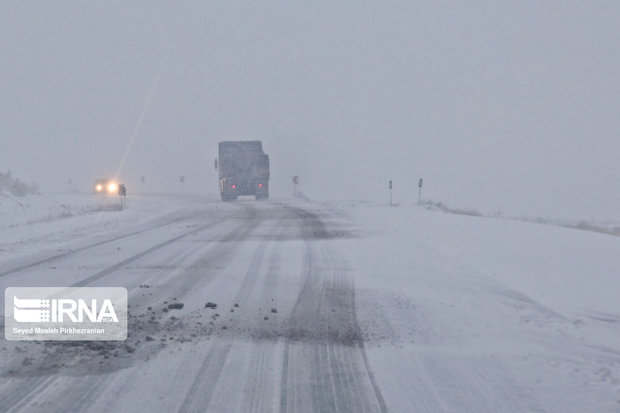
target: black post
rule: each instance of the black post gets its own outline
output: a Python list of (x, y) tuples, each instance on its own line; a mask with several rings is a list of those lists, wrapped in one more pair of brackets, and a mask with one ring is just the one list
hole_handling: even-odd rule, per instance
[(120, 198), (121, 204), (121, 210), (123, 210), (125, 202), (126, 196), (126, 188), (124, 184), (119, 184), (118, 189), (118, 194)]
[(423, 180), (421, 177), (419, 180), (419, 199), (418, 204), (421, 204), (422, 202), (421, 194), (422, 192)]

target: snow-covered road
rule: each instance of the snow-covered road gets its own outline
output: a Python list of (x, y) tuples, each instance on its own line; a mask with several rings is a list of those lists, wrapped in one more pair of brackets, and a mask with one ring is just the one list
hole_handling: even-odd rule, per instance
[[(362, 204), (318, 204), (300, 201), (223, 203), (197, 197), (169, 200), (136, 199), (129, 209), (12, 226), (0, 240), (0, 286), (121, 286), (129, 290), (129, 338), (124, 342), (19, 342), (3, 340), (0, 347), (0, 412), (131, 411), (191, 412), (196, 411), (233, 412), (263, 411), (422, 412), (619, 411), (620, 405), (620, 306), (615, 298), (620, 290), (620, 238), (612, 236), (528, 223), (448, 215), (414, 208), (395, 208)], [(167, 309), (171, 303), (183, 303), (182, 309)]]

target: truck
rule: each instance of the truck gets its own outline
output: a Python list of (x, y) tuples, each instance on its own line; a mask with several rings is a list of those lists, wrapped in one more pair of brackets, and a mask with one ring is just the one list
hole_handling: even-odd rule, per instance
[(215, 166), (219, 171), (219, 187), (222, 201), (231, 201), (236, 200), (238, 196), (254, 196), (256, 200), (267, 199), (269, 195), (269, 180), (270, 176), (269, 161), (269, 156), (263, 152), (262, 142), (257, 140), (250, 141), (225, 141), (219, 142), (219, 155), (215, 162)]

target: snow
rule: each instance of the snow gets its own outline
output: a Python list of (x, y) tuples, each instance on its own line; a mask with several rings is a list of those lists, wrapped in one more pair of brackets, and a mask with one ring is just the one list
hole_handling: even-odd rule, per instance
[[(0, 411), (130, 410), (328, 410), (452, 411), (495, 412), (499, 411), (620, 412), (620, 226), (619, 109), (620, 2), (547, 1), (497, 2), (348, 2), (96, 2), (79, 8), (70, 2), (3, 2), (0, 6), (0, 108), (0, 286), (126, 286), (133, 311), (131, 340), (105, 349), (0, 342)], [(195, 192), (218, 191), (217, 173), (212, 167), (219, 141), (260, 138), (271, 163), (270, 192), (277, 197), (291, 196), (293, 175), (300, 178), (294, 190), (322, 203), (299, 199), (225, 204)], [(80, 194), (105, 175), (126, 183), (130, 195), (121, 211), (119, 198)], [(423, 207), (417, 207), (419, 178), (424, 178)], [(185, 307), (161, 314), (174, 297)], [(203, 304), (218, 302), (217, 319)]]
[(620, 238), (609, 235), (525, 222), (447, 214), (414, 207), (391, 207), (366, 204), (344, 207), (360, 225), (361, 236), (348, 242), (349, 261), (355, 264), (355, 283), (361, 293), (360, 311), (369, 326), (389, 323), (397, 338), (386, 343), (378, 337), (388, 336), (385, 325), (370, 330), (369, 357), (380, 382), (391, 384), (383, 386), (388, 405), (399, 406), (395, 411), (405, 411), (407, 406), (415, 406), (421, 411), (616, 411), (620, 405), (620, 356), (620, 302), (617, 295), (620, 290)]
[(144, 225), (168, 215), (191, 212), (194, 208), (203, 208), (203, 202), (211, 197), (193, 197), (189, 203), (186, 196), (135, 195), (128, 198), (121, 210), (120, 197), (89, 194), (77, 194), (57, 193), (33, 194), (20, 197), (5, 193), (0, 196), (0, 256), (5, 259), (28, 254), (34, 249), (43, 248), (62, 248), (66, 244), (70, 244), (76, 239), (81, 241), (128, 228)]
[[(325, 408), (364, 407), (370, 410), (437, 412), (543, 411), (548, 412), (618, 411), (620, 403), (620, 304), (616, 297), (620, 287), (620, 238), (612, 235), (530, 222), (453, 214), (416, 207), (353, 202), (314, 203), (304, 200), (222, 203), (205, 196), (136, 196), (128, 198), (126, 210), (106, 208), (115, 201), (77, 194), (46, 195), (4, 200), (0, 258), (4, 271), (59, 253), (101, 242), (100, 246), (0, 277), (1, 286), (69, 285), (86, 281), (93, 286), (126, 286), (132, 315), (127, 342), (105, 348), (42, 346), (3, 341), (0, 374), (9, 378), (0, 389), (16, 412), (43, 406), (57, 412), (67, 408), (63, 392), (78, 391), (86, 395), (79, 401), (81, 409), (95, 411), (104, 409), (170, 411), (205, 407), (233, 411)], [(363, 344), (355, 331), (347, 337), (347, 329), (358, 324)], [(161, 311), (171, 303), (182, 303), (184, 308)], [(321, 342), (324, 325), (333, 339)], [(352, 300), (355, 315), (348, 314), (347, 300)], [(217, 309), (205, 308), (206, 302), (217, 302)]]

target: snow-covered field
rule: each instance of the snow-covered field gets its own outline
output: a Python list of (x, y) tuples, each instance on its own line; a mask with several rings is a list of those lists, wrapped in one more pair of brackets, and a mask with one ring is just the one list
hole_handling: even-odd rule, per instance
[(127, 198), (122, 207), (120, 197), (89, 194), (32, 194), (24, 196), (13, 196), (7, 192), (0, 195), (0, 255), (5, 259), (30, 254), (40, 248), (52, 249), (60, 245), (76, 241), (83, 242), (94, 237), (143, 225), (148, 226), (150, 222), (159, 220), (166, 216), (190, 214), (193, 209), (204, 209), (207, 202), (212, 201), (213, 197), (203, 197), (140, 195)]
[[(2, 199), (0, 222), (0, 287), (40, 285), (125, 286), (128, 290), (132, 315), (127, 343), (71, 346), (2, 341), (0, 352), (0, 411), (203, 411), (349, 411), (442, 412), (611, 412), (620, 411), (620, 236), (520, 221), (451, 214), (412, 206), (392, 207), (367, 203), (315, 203), (301, 200), (218, 202), (211, 197), (131, 197), (122, 212), (99, 197), (71, 195), (35, 195), (17, 199)], [(184, 302), (184, 309), (161, 312), (168, 302)], [(217, 309), (205, 308), (205, 302), (216, 302)]]
[[(360, 292), (361, 313), (367, 318), (367, 331), (375, 331), (368, 344), (369, 357), (388, 403), (397, 411), (442, 411), (499, 411), (608, 412), (620, 410), (620, 237), (526, 222), (445, 214), (413, 208), (395, 208), (364, 205), (346, 208), (360, 227), (360, 237), (350, 242), (347, 249), (355, 269), (356, 284)], [(390, 320), (386, 324), (374, 320)]]

